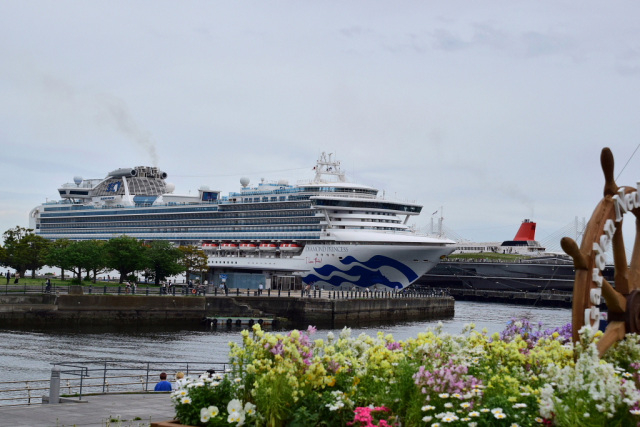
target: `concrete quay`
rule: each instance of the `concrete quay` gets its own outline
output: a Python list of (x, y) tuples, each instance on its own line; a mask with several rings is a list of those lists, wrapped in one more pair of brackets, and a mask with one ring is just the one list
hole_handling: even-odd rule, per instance
[(256, 291), (237, 292), (226, 295), (187, 296), (171, 295), (45, 295), (41, 294), (21, 295), (0, 295), (0, 321), (7, 326), (72, 326), (79, 325), (92, 326), (107, 325), (114, 326), (141, 325), (178, 324), (187, 328), (202, 324), (207, 317), (222, 316), (247, 317), (258, 319), (262, 317), (276, 317), (282, 327), (305, 327), (309, 325), (327, 328), (341, 328), (345, 326), (362, 326), (393, 322), (444, 319), (454, 317), (454, 299), (448, 295), (429, 293), (414, 293), (342, 292), (320, 291), (305, 296), (300, 292), (264, 292), (260, 296)]
[(24, 406), (0, 406), (0, 427), (70, 427), (74, 426), (101, 427), (109, 426), (114, 427), (147, 427), (153, 422), (159, 422), (173, 419), (175, 414), (169, 393), (130, 393), (124, 394), (92, 395), (83, 397), (81, 401), (74, 399), (68, 399), (65, 403), (55, 404), (39, 404)]

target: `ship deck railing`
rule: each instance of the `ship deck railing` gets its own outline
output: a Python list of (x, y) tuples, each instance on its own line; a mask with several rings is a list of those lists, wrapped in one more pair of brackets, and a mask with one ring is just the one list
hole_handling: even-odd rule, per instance
[[(188, 377), (197, 377), (212, 370), (223, 375), (230, 371), (230, 365), (226, 362), (202, 362), (139, 361), (125, 360), (94, 360), (90, 361), (66, 361), (52, 363), (52, 377), (54, 369), (59, 372), (59, 398), (82, 401), (87, 395), (96, 394), (112, 394), (152, 392), (162, 372), (167, 373), (167, 380), (175, 385), (175, 373), (182, 372)], [(52, 378), (42, 379), (5, 381), (0, 383), (0, 406), (20, 406), (40, 404), (48, 400), (52, 387)]]

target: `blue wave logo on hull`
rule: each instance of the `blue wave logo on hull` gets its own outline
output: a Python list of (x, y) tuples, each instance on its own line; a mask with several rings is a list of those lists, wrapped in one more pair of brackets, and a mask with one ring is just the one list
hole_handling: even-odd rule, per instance
[(404, 264), (394, 259), (380, 255), (376, 255), (366, 261), (360, 261), (353, 257), (349, 256), (339, 262), (346, 266), (354, 265), (349, 268), (344, 270), (332, 265), (327, 265), (317, 268), (313, 268), (316, 274), (310, 273), (302, 279), (306, 283), (327, 283), (336, 287), (344, 284), (362, 287), (369, 287), (375, 284), (380, 284), (392, 288), (402, 288), (406, 285), (401, 282), (389, 280), (380, 270), (381, 267), (390, 267), (402, 273), (407, 279), (407, 284), (415, 281), (418, 277), (416, 273), (410, 268)]

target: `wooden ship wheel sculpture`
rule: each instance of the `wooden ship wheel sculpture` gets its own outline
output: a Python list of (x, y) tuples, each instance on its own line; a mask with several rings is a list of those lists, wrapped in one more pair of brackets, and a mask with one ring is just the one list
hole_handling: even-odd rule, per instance
[[(608, 309), (608, 324), (603, 335), (597, 343), (598, 350), (601, 357), (613, 344), (623, 339), (627, 333), (640, 333), (640, 193), (637, 188), (625, 186), (618, 188), (614, 178), (614, 158), (609, 148), (603, 148), (601, 155), (601, 164), (605, 179), (604, 197), (596, 207), (587, 225), (580, 248), (572, 238), (564, 237), (561, 241), (562, 249), (572, 257), (576, 271), (573, 292), (573, 309), (572, 313), (573, 341), (577, 342), (579, 338), (578, 331), (586, 324), (599, 328), (600, 315), (599, 306), (603, 296)], [(625, 250), (622, 229), (623, 215), (629, 211), (636, 217), (636, 233), (631, 261), (628, 266)], [(615, 272), (614, 276), (615, 288), (601, 275), (605, 265), (605, 253), (612, 244)]]

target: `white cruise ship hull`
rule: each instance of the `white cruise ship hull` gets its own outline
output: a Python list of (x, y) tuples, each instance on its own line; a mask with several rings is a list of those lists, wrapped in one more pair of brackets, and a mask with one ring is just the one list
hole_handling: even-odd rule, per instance
[(392, 289), (404, 289), (436, 265), (442, 256), (445, 256), (451, 252), (451, 248), (446, 246), (423, 246), (364, 244), (335, 244), (311, 243), (306, 245), (300, 254), (290, 256), (284, 255), (257, 253), (249, 255), (238, 253), (227, 253), (223, 256), (214, 254), (208, 258), (209, 267), (213, 269), (255, 270), (293, 272), (298, 272), (305, 283), (322, 286), (326, 289), (345, 286), (371, 287), (376, 285)]

